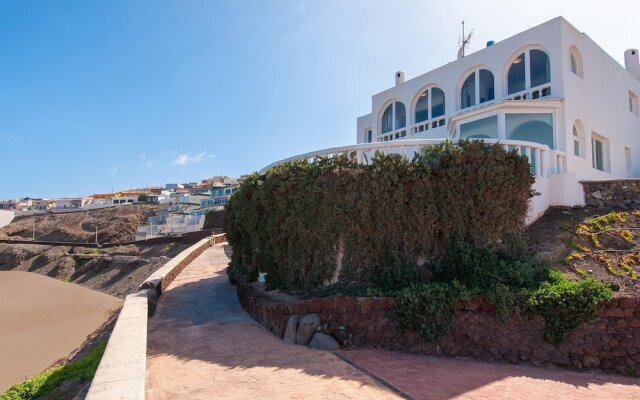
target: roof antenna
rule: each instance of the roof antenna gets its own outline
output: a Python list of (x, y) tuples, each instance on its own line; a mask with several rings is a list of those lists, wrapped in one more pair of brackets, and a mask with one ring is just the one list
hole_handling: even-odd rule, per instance
[(465, 55), (465, 49), (469, 47), (470, 43), (473, 33), (473, 28), (469, 33), (469, 34), (465, 36), (465, 23), (463, 19), (462, 24), (462, 36), (459, 40), (458, 45), (459, 43), (459, 50), (457, 55), (457, 59), (462, 59)]

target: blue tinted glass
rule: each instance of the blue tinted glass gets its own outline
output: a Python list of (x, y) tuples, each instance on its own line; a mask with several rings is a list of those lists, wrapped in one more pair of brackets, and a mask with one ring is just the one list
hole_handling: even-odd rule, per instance
[(441, 116), (445, 114), (445, 98), (444, 93), (441, 89), (437, 88), (431, 88), (431, 118), (436, 118)]
[(475, 105), (475, 72), (468, 76), (463, 85), (461, 89), (461, 108), (466, 108)]
[(549, 59), (547, 55), (544, 51), (534, 49), (530, 51), (529, 55), (530, 63), (531, 87), (534, 87), (550, 82), (550, 68)]
[(508, 94), (519, 92), (525, 89), (525, 72), (524, 57), (524, 53), (515, 59), (509, 69), (508, 74)]
[(385, 110), (383, 114), (382, 121), (382, 133), (384, 133), (389, 132), (393, 130), (393, 104), (390, 104)]
[(479, 72), (479, 102), (482, 103), (488, 101), (494, 100), (494, 78), (493, 74), (489, 71), (485, 69), (481, 69)]
[(416, 123), (424, 121), (429, 119), (428, 116), (428, 90), (425, 90), (420, 96), (416, 104), (415, 115), (415, 121)]
[(400, 102), (396, 102), (395, 105), (395, 129), (405, 128), (406, 124), (406, 110), (404, 104)]
[(498, 138), (498, 117), (496, 115), (466, 123), (460, 125), (460, 138)]

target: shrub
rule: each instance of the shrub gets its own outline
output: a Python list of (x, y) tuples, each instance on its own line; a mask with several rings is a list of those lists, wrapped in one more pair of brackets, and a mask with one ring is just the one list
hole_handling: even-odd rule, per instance
[(224, 224), (225, 212), (223, 208), (219, 210), (214, 210), (208, 211), (205, 215), (205, 221), (203, 227), (204, 230), (211, 229), (224, 229)]
[(607, 284), (588, 279), (577, 281), (569, 281), (558, 271), (550, 271), (549, 276), (549, 281), (545, 282), (531, 294), (528, 302), (533, 309), (535, 314), (543, 316), (545, 323), (545, 339), (554, 344), (561, 343), (571, 331), (575, 329), (580, 323), (588, 321), (594, 317), (599, 303), (612, 297), (612, 293)]
[(72, 381), (76, 380), (83, 381), (89, 380), (94, 376), (103, 354), (106, 346), (106, 341), (100, 343), (88, 353), (77, 361), (65, 365), (52, 368), (40, 373), (21, 383), (13, 385), (4, 393), (0, 396), (0, 400), (29, 400), (41, 398), (52, 392), (66, 381)]
[(416, 332), (423, 338), (429, 341), (437, 340), (449, 331), (453, 319), (458, 312), (457, 303), (460, 298), (464, 296), (460, 287), (453, 283), (431, 283), (414, 285), (399, 292), (396, 301), (396, 306), (393, 317), (398, 321), (398, 330), (403, 331), (411, 330)]
[(374, 287), (384, 293), (388, 293), (404, 289), (414, 284), (419, 283), (423, 280), (422, 274), (420, 268), (416, 265), (409, 262), (400, 252), (393, 250), (388, 250), (382, 259), (382, 263), (377, 269), (376, 275), (374, 276), (373, 281)]
[(225, 222), (227, 237), (234, 250), (229, 271), (231, 278), (255, 279), (257, 271), (266, 272), (267, 287), (290, 291), (308, 290), (319, 286), (330, 279), (334, 272), (339, 247), (344, 250), (339, 280), (347, 282), (374, 282), (381, 273), (391, 280), (382, 286), (398, 288), (406, 284), (397, 280), (403, 274), (394, 270), (384, 270), (385, 249), (395, 249), (408, 261), (397, 266), (410, 269), (420, 257), (437, 261), (443, 254), (447, 243), (454, 237), (476, 244), (489, 243), (501, 238), (506, 232), (517, 231), (523, 227), (534, 179), (527, 159), (498, 145), (462, 141), (455, 145), (449, 142), (430, 147), (410, 161), (397, 155), (376, 154), (369, 164), (359, 164), (348, 154), (312, 160), (298, 160), (279, 165), (262, 174), (255, 174), (244, 180), (226, 207)]
[(536, 288), (546, 277), (547, 266), (533, 257), (524, 249), (522, 244), (515, 243), (523, 239), (505, 239), (504, 245), (494, 250), (486, 246), (475, 246), (469, 243), (457, 240), (450, 243), (443, 258), (442, 267), (438, 280), (445, 281), (455, 280), (471, 289), (485, 291), (489, 290), (497, 285), (501, 285), (514, 288), (524, 288), (529, 289)]

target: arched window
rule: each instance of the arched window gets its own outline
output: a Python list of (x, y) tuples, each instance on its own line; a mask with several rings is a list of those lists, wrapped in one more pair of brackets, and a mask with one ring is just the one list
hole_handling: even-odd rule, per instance
[(475, 99), (476, 95), (475, 90), (475, 80), (476, 72), (470, 74), (465, 81), (462, 86), (461, 91), (461, 108), (466, 108), (472, 106), (476, 104)]
[(461, 88), (461, 107), (462, 109), (489, 101), (494, 100), (495, 96), (494, 89), (494, 76), (489, 70), (483, 69), (479, 69), (469, 75), (464, 82)]
[(535, 87), (550, 82), (550, 67), (549, 58), (545, 52), (541, 50), (536, 49), (532, 49), (529, 54), (530, 62), (530, 73), (531, 87)]
[(579, 120), (576, 120), (572, 128), (573, 146), (573, 151), (574, 155), (580, 157), (584, 158), (586, 156), (585, 135), (584, 130), (582, 124)]
[(399, 102), (395, 102), (395, 129), (400, 129), (405, 127), (406, 125), (406, 109), (403, 103)]
[(479, 76), (479, 103), (483, 103), (489, 101), (494, 100), (495, 96), (494, 85), (494, 78), (493, 74), (489, 71), (485, 69), (482, 69), (478, 71)]
[(442, 116), (445, 114), (444, 93), (442, 90), (436, 87), (432, 87), (425, 90), (421, 93), (416, 103), (414, 116), (415, 118), (415, 123), (418, 123)]
[(518, 56), (512, 63), (509, 68), (507, 75), (507, 82), (508, 94), (516, 93), (529, 88), (533, 88), (550, 82), (550, 63), (548, 55), (544, 51), (537, 49), (532, 49), (526, 51)]
[(429, 88), (420, 95), (416, 104), (415, 111), (415, 122), (418, 123), (429, 119)]
[(381, 127), (381, 133), (385, 133), (390, 132), (394, 130), (399, 129), (406, 127), (406, 109), (403, 103), (399, 102), (395, 102), (388, 105), (385, 110), (382, 116)]
[(389, 104), (385, 110), (382, 117), (382, 133), (386, 133), (392, 131), (393, 129), (393, 104)]
[(574, 45), (570, 50), (570, 68), (572, 73), (582, 78), (583, 76), (583, 68), (582, 59), (580, 53)]
[(445, 115), (445, 97), (444, 93), (441, 89), (437, 88), (431, 88), (431, 118), (436, 118)]

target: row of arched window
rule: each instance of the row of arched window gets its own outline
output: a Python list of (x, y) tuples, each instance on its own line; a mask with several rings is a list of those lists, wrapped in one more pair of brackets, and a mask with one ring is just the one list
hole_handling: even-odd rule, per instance
[[(550, 82), (550, 62), (547, 53), (538, 49), (529, 49), (517, 56), (511, 64), (507, 73), (507, 94), (509, 95), (546, 84)], [(495, 79), (493, 73), (487, 69), (479, 68), (469, 73), (460, 89), (460, 109), (466, 109), (495, 99)], [(442, 89), (435, 87), (430, 87), (420, 94), (415, 106), (414, 115), (415, 124), (440, 117), (445, 115), (445, 95)], [(383, 134), (404, 128), (407, 124), (407, 113), (405, 105), (401, 102), (395, 101), (388, 105), (383, 111), (380, 130)], [(550, 94), (549, 90), (543, 92), (542, 96)], [(572, 56), (572, 71), (574, 67), (574, 60)]]

